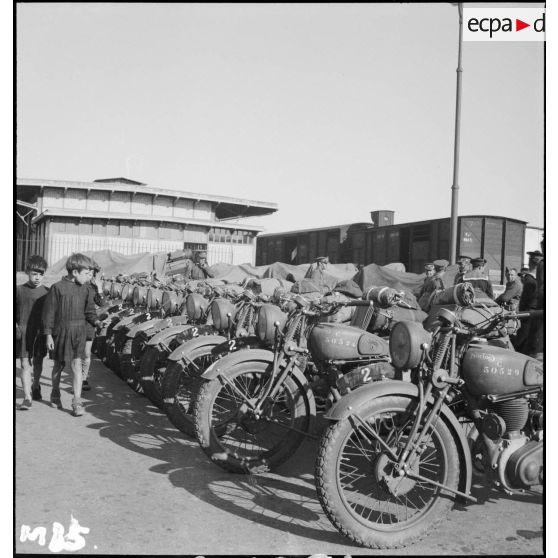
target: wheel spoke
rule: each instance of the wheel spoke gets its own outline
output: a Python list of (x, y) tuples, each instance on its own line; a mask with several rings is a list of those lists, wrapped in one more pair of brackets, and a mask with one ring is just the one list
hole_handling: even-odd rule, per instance
[(355, 514), (369, 522), (388, 526), (408, 523), (428, 509), (440, 488), (432, 483), (443, 483), (445, 463), (439, 439), (434, 434), (428, 441), (428, 445), (421, 455), (417, 456), (416, 463), (408, 475), (398, 476), (394, 470), (396, 455), (405, 445), (411, 430), (412, 418), (408, 412), (400, 411), (383, 412), (370, 416), (352, 415), (352, 429), (345, 439), (339, 456), (337, 478), (344, 499)]

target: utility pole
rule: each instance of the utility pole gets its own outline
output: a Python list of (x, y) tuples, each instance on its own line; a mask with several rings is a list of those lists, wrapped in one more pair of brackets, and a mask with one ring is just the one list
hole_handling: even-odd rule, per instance
[(450, 229), (450, 264), (455, 264), (456, 258), (458, 212), (459, 183), (458, 185), (459, 163), (460, 133), (461, 109), (462, 67), (461, 63), (462, 57), (463, 27), (463, 12), (462, 3), (458, 3), (459, 25), (458, 59), (456, 93), (455, 129), (454, 150), (454, 161), (451, 208)]

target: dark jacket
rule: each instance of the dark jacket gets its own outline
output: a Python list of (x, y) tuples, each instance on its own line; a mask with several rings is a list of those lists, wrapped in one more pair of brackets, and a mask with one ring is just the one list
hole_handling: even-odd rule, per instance
[(509, 309), (514, 310), (518, 308), (521, 296), (523, 289), (523, 285), (520, 278), (518, 277), (514, 280), (506, 283), (505, 291), (501, 295), (496, 298), (496, 302), (501, 305), (507, 305)]
[(476, 293), (481, 295), (484, 294), (494, 300), (494, 295), (492, 285), (490, 280), (487, 275), (477, 269), (466, 272), (463, 276), (462, 282), (468, 282), (472, 285), (476, 292)]
[(523, 289), (519, 304), (519, 310), (522, 311), (534, 309), (537, 307), (537, 281), (533, 274), (529, 272), (525, 272), (522, 278), (523, 285)]

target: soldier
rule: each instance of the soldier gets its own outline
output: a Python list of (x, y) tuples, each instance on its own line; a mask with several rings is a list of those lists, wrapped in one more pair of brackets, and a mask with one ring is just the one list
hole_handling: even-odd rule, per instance
[(523, 290), (519, 305), (519, 311), (526, 311), (536, 308), (537, 288), (537, 266), (543, 259), (543, 254), (538, 250), (535, 251), (527, 252), (529, 256), (528, 265), (528, 270), (523, 273), (522, 282), (523, 280)]
[(507, 281), (504, 292), (496, 298), (496, 302), (506, 308), (506, 309), (514, 311), (518, 309), (522, 291), (523, 289), (523, 285), (518, 275), (516, 268), (506, 268), (505, 272)]
[(433, 277), (436, 284), (436, 289), (445, 289), (444, 281), (442, 279), (445, 272), (449, 263), (446, 259), (434, 260), (435, 273)]
[(494, 295), (492, 285), (490, 279), (484, 272), (486, 261), (484, 258), (473, 258), (471, 261), (472, 270), (466, 272), (463, 276), (462, 282), (467, 282), (471, 283), (475, 290), (476, 296), (481, 298), (485, 295), (494, 300)]
[(214, 277), (209, 268), (207, 261), (207, 253), (204, 251), (197, 253), (196, 258), (196, 262), (192, 265), (190, 273), (190, 278), (193, 280), (201, 280)]
[[(528, 252), (529, 257), (528, 264), (528, 270), (524, 273), (522, 278), (523, 284), (523, 291), (519, 303), (519, 311), (528, 311), (536, 309), (543, 304), (544, 293), (543, 289), (541, 300), (538, 300), (538, 282), (544, 281), (544, 272), (541, 264), (544, 258), (543, 253), (537, 250)], [(542, 339), (538, 339), (539, 350), (535, 348), (535, 339), (538, 327), (537, 320), (533, 319), (522, 321), (522, 325), (518, 333), (516, 343), (516, 350), (525, 354), (538, 353), (542, 353)], [(543, 276), (541, 279), (536, 275), (542, 271)]]
[(444, 283), (442, 278), (448, 264), (447, 260), (437, 260), (432, 263), (425, 264), (425, 271), (426, 277), (422, 286), (419, 292), (418, 303), (423, 311), (428, 312), (430, 308), (430, 301), (433, 294), (436, 290), (442, 290), (445, 288)]
[(457, 262), (458, 266), (458, 272), (454, 279), (454, 285), (456, 285), (463, 282), (463, 275), (471, 269), (471, 258), (468, 256), (460, 255)]
[(327, 268), (329, 261), (328, 257), (324, 256), (316, 258), (315, 262), (310, 266), (305, 275), (305, 278), (309, 279), (321, 288), (325, 287), (329, 287), (329, 283), (332, 281), (328, 281), (325, 276)]

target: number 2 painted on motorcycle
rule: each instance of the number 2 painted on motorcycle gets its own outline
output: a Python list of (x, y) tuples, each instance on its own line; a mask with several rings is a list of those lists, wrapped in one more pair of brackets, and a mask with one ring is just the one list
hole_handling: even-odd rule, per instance
[(371, 372), (369, 368), (365, 368), (361, 370), (361, 374), (363, 374), (363, 382), (368, 382), (370, 379), (370, 372)]
[(199, 331), (197, 327), (193, 327), (191, 333), (192, 333), (192, 337), (195, 337), (199, 336)]
[(236, 347), (236, 340), (233, 339), (228, 341), (229, 349), (230, 352), (234, 351)]

